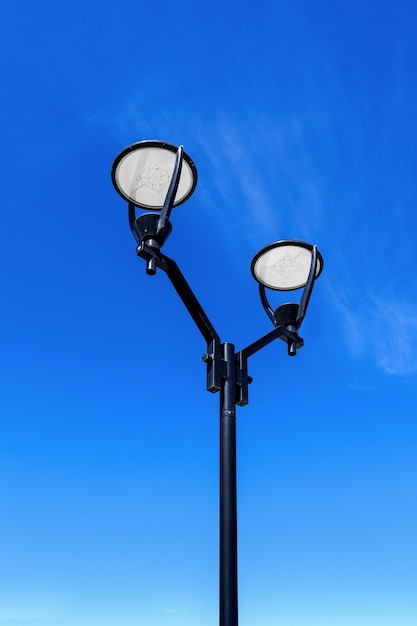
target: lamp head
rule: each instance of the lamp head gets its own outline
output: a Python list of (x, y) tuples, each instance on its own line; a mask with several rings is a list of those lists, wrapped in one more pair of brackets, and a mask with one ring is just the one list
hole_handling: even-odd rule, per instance
[[(282, 240), (270, 244), (261, 249), (255, 256), (251, 265), (251, 272), (256, 281), (265, 287), (275, 290), (282, 291), (289, 291), (305, 287), (309, 277), (313, 251), (314, 246), (308, 243), (296, 240)], [(319, 276), (323, 268), (323, 260), (321, 255), (317, 250), (317, 260), (314, 279)]]
[[(297, 334), (305, 315), (314, 284), (315, 279), (319, 276), (323, 268), (323, 259), (316, 246), (297, 240), (283, 240), (268, 245), (261, 249), (255, 256), (251, 265), (252, 274), (259, 284), (260, 295), (262, 304), (268, 316), (276, 327), (280, 326), (293, 333)], [(266, 294), (265, 287), (279, 291), (289, 291), (304, 288), (300, 304), (286, 303), (273, 310), (268, 301)], [(293, 357), (296, 353), (296, 345), (294, 341), (288, 341), (288, 353)]]
[[(178, 149), (175, 145), (157, 140), (146, 140), (134, 144), (126, 148), (116, 157), (111, 170), (111, 178), (117, 192), (127, 201), (136, 207), (159, 211), (163, 209), (172, 178), (174, 174)], [(173, 200), (173, 207), (185, 202), (192, 194), (197, 184), (197, 170), (191, 158), (183, 151), (181, 172), (175, 196)]]

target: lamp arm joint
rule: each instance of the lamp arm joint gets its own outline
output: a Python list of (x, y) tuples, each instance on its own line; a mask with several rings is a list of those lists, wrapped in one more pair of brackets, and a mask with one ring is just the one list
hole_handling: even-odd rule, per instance
[(248, 358), (276, 339), (280, 339), (287, 343), (289, 348), (293, 346), (297, 349), (303, 347), (304, 343), (303, 339), (295, 332), (288, 330), (282, 326), (278, 326), (270, 332), (250, 344), (245, 348), (236, 354), (237, 388), (237, 404), (241, 406), (248, 404), (248, 386), (252, 383), (252, 379), (248, 374)]

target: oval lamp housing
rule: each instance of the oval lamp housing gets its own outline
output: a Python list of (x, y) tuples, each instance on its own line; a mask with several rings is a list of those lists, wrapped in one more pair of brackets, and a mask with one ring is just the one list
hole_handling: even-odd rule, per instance
[[(251, 265), (251, 272), (256, 281), (268, 288), (280, 291), (289, 291), (301, 288), (305, 286), (307, 282), (311, 266), (313, 245), (302, 241), (294, 240), (282, 240), (270, 244), (261, 249), (255, 256)], [(317, 262), (315, 279), (319, 276), (323, 268), (323, 258), (317, 250)]]
[[(178, 147), (172, 144), (155, 140), (149, 140), (136, 143), (128, 147), (117, 156), (113, 164), (111, 174), (113, 184), (120, 195), (135, 206), (144, 209), (159, 210), (163, 208), (173, 173), (175, 164)], [(184, 152), (180, 179), (173, 206), (176, 206), (184, 202), (192, 195), (197, 183), (197, 170), (191, 158)]]

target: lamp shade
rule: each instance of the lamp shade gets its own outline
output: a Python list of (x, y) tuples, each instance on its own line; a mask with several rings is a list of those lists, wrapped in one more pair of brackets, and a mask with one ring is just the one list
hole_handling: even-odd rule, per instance
[[(281, 291), (288, 291), (298, 289), (304, 287), (307, 282), (311, 266), (313, 245), (305, 242), (294, 240), (285, 240), (275, 242), (264, 247), (255, 256), (251, 265), (251, 271), (256, 281), (268, 288)], [(319, 276), (323, 268), (323, 258), (317, 250), (317, 262), (315, 279)]]
[[(174, 145), (160, 141), (154, 141), (142, 141), (129, 146), (118, 155), (112, 166), (112, 181), (117, 191), (124, 199), (138, 207), (146, 209), (162, 210), (174, 170), (177, 152), (178, 148)], [(189, 156), (184, 151), (180, 178), (173, 206), (176, 206), (186, 201), (192, 194), (197, 184), (197, 173), (195, 165)]]

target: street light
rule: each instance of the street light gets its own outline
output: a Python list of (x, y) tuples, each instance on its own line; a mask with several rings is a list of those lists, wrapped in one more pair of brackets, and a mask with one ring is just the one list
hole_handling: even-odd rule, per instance
[[(287, 343), (289, 356), (294, 356), (304, 343), (298, 332), (305, 315), (315, 281), (323, 270), (323, 259), (316, 246), (297, 240), (277, 241), (262, 248), (255, 256), (251, 265), (252, 275), (259, 284), (261, 302), (274, 327), (271, 331), (237, 353), (232, 343), (222, 341), (176, 263), (160, 251), (172, 230), (169, 219), (172, 209), (187, 200), (197, 185), (197, 170), (191, 158), (179, 147), (160, 141), (142, 141), (128, 147), (117, 156), (113, 164), (111, 175), (116, 190), (128, 203), (129, 224), (137, 244), (136, 253), (146, 261), (146, 272), (153, 276), (158, 268), (166, 273), (207, 343), (207, 350), (202, 358), (207, 366), (207, 390), (213, 393), (220, 391), (220, 547), (219, 626), (238, 626), (237, 546), (236, 449), (236, 405), (245, 406), (248, 402), (248, 387), (252, 380), (248, 374), (248, 358), (277, 338)], [(284, 303), (274, 310), (267, 299), (266, 288), (277, 291), (304, 290), (299, 303)], [(152, 211), (136, 216), (137, 207)]]

